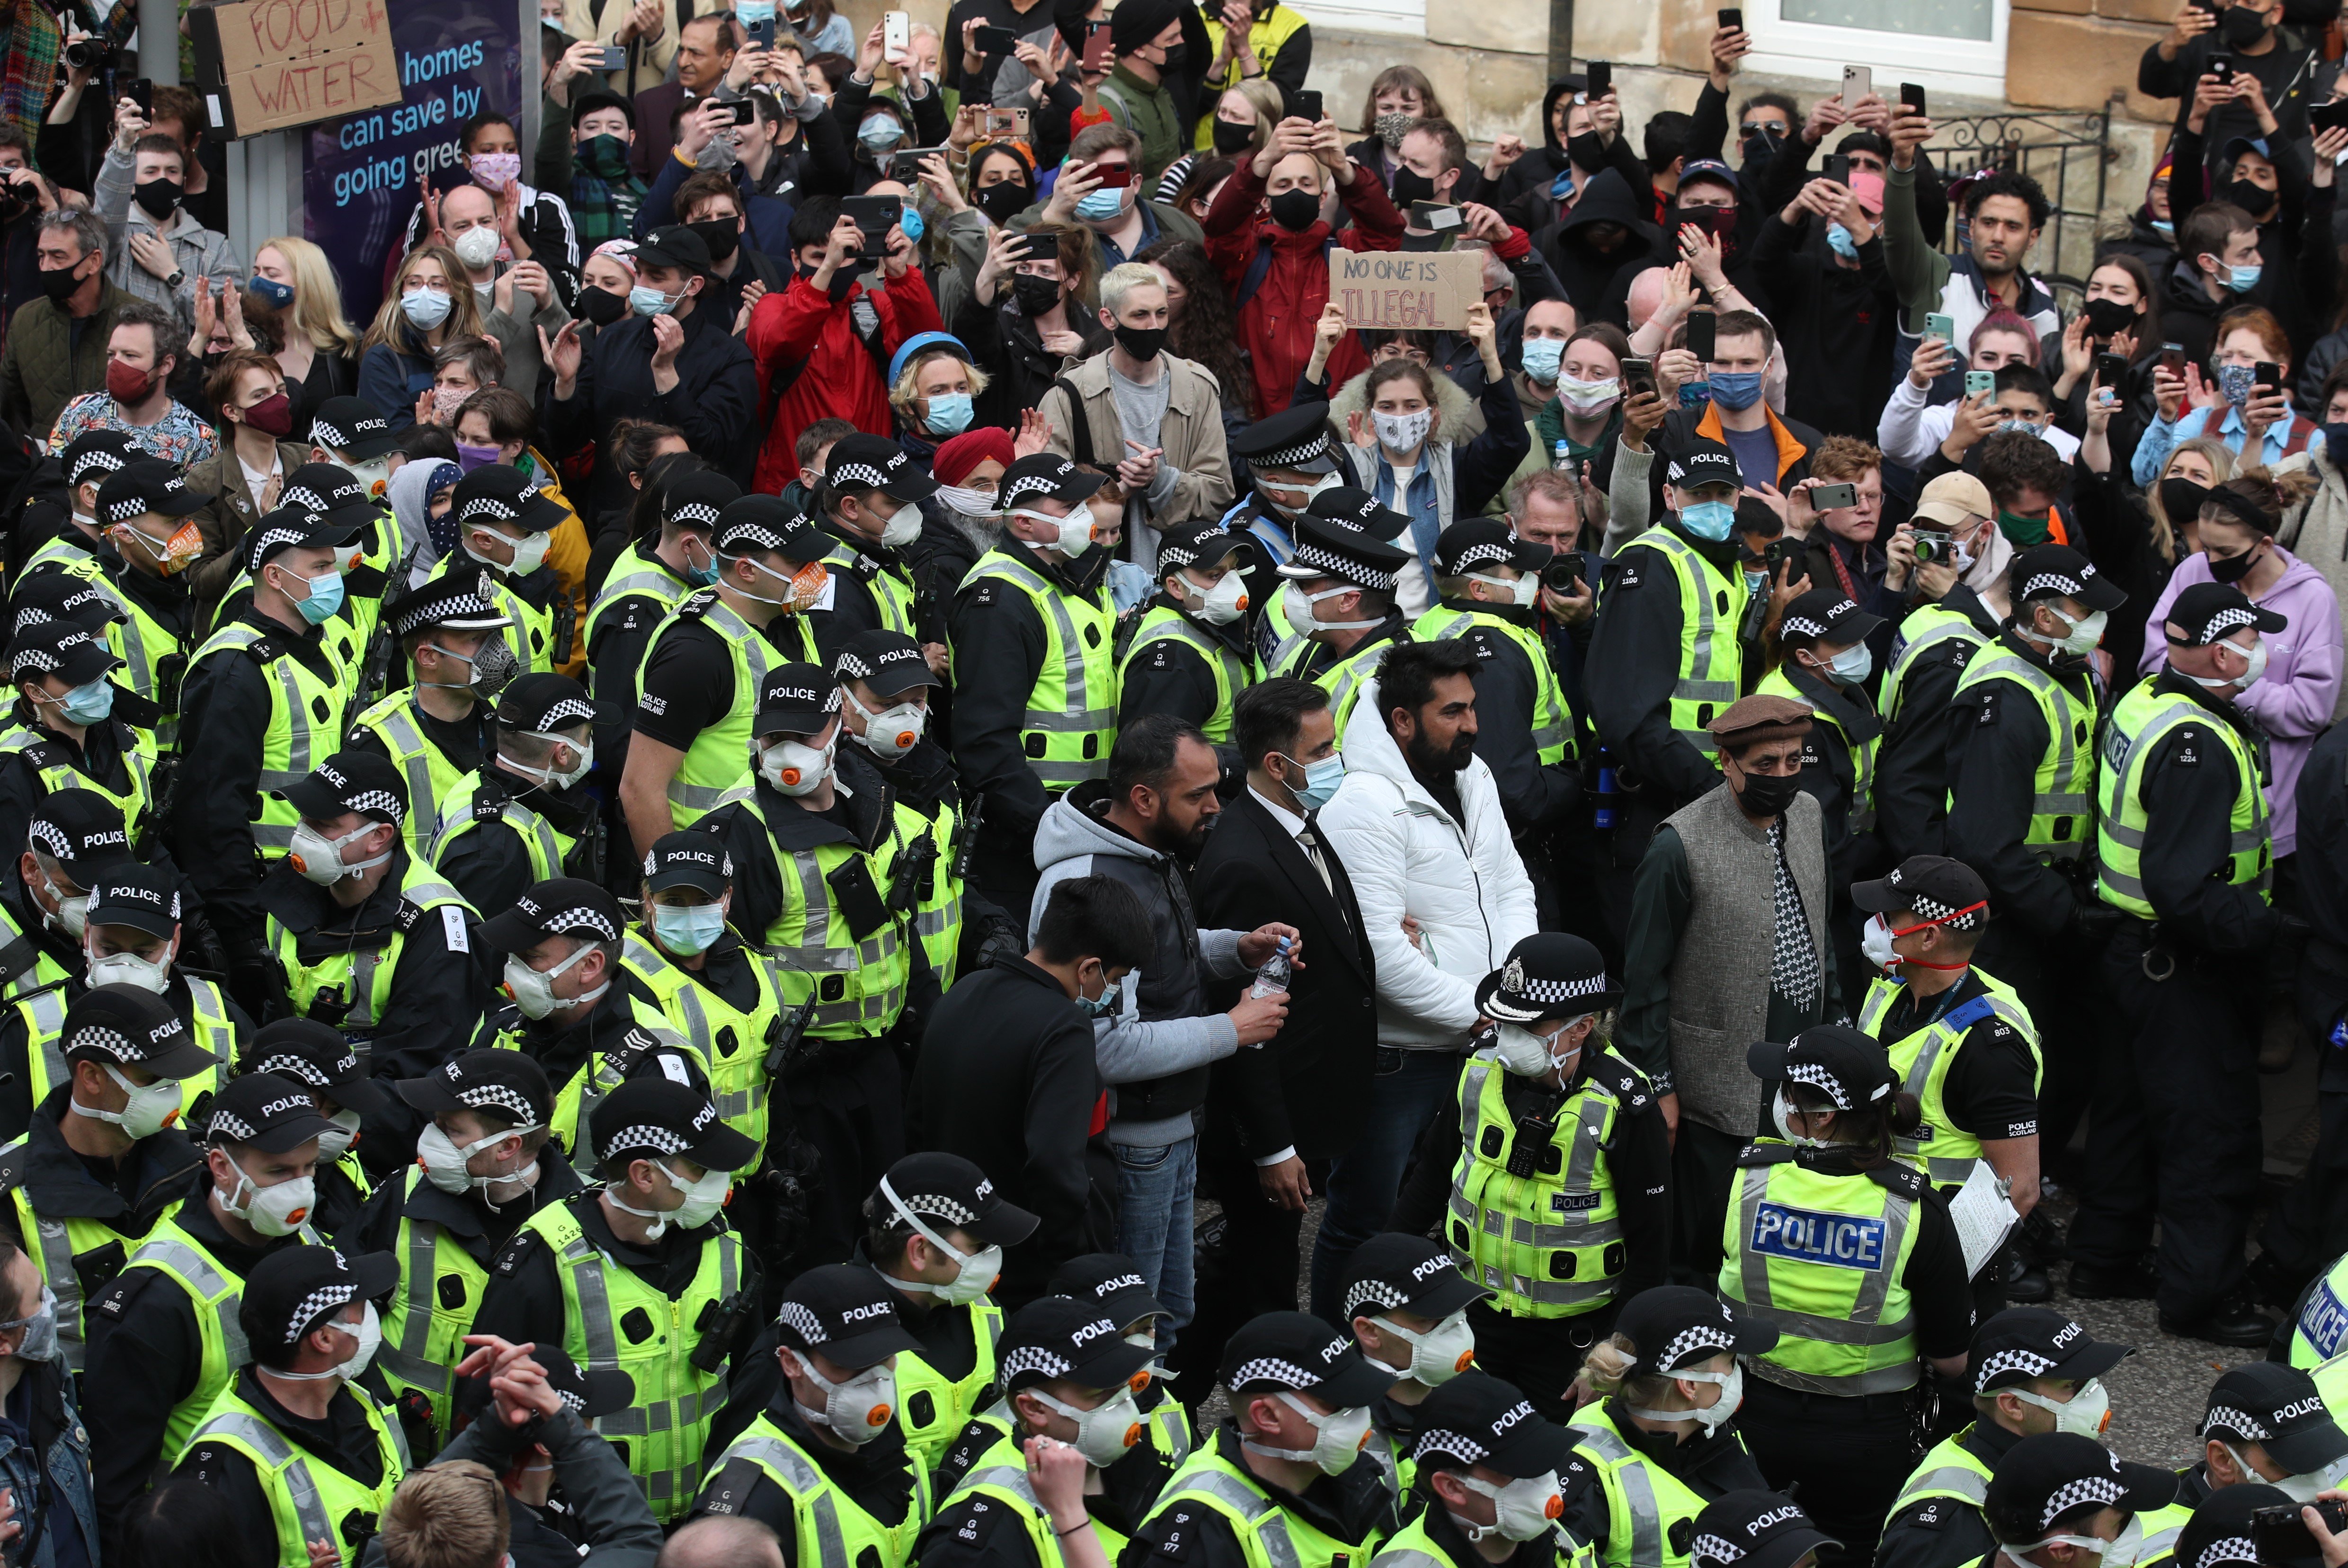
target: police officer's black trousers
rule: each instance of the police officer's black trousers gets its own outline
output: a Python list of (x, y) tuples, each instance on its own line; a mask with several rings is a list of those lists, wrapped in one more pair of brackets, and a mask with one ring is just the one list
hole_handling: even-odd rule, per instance
[(866, 1233), (861, 1206), (891, 1166), (907, 1152), (903, 1108), (903, 1076), (895, 1047), (885, 1040), (833, 1043), (818, 1062), (788, 1078), (783, 1096), (798, 1133), (815, 1150), (818, 1163), (810, 1184), (808, 1227), (798, 1253), (783, 1274), (787, 1279), (813, 1265), (850, 1261), (857, 1242)]
[(1621, 1305), (1619, 1298), (1591, 1313), (1566, 1318), (1538, 1319), (1511, 1316), (1495, 1310), (1488, 1301), (1479, 1300), (1468, 1306), (1468, 1317), (1476, 1337), (1477, 1368), (1516, 1387), (1543, 1418), (1561, 1424), (1570, 1419), (1576, 1407), (1567, 1389), (1580, 1371), (1589, 1346), (1612, 1334)]
[(2264, 988), (2255, 955), (2230, 962), (2151, 944), (2151, 924), (2131, 920), (2111, 941), (2099, 965), (2107, 1028), (2092, 1111), (2081, 1204), (2069, 1238), (2072, 1260), (2101, 1271), (2129, 1271), (2151, 1243), (2155, 1216), (2160, 1223), (2158, 1307), (2163, 1315), (2187, 1324), (2201, 1319), (2242, 1283), (2248, 1227), (2261, 1165), (2257, 1046)]
[(2102, 1026), (2096, 986), (2087, 983), (2097, 955), (2063, 936), (2045, 937), (2013, 921), (1993, 921), (1973, 954), (1974, 966), (2013, 988), (2030, 1015), (2039, 1043), (2044, 1072), (2039, 1097), (2039, 1150), (2043, 1173), (2069, 1164), (2065, 1154), (2090, 1103), (2102, 1052)]
[(1789, 1492), (1821, 1532), (1843, 1543), (1818, 1549), (1819, 1568), (1864, 1568), (1872, 1562), (1886, 1514), (1921, 1455), (1912, 1391), (1857, 1397), (1804, 1394), (1778, 1387), (1748, 1371), (1737, 1427), (1772, 1489)]

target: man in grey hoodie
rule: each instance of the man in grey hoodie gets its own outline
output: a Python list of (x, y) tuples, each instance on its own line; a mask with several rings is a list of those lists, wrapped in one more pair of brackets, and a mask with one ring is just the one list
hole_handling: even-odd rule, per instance
[(1061, 880), (1105, 874), (1131, 887), (1150, 916), (1154, 954), (1103, 995), (1095, 1025), (1097, 1062), (1113, 1097), (1107, 1135), (1118, 1169), (1119, 1204), (1116, 1251), (1133, 1260), (1169, 1316), (1159, 1330), (1158, 1352), (1166, 1354), (1193, 1311), (1192, 1210), (1199, 1112), (1206, 1099), (1209, 1064), (1272, 1038), (1287, 1016), (1285, 992), (1259, 998), (1244, 994), (1228, 1012), (1209, 1011), (1207, 984), (1239, 981), (1270, 959), (1286, 938), (1292, 963), (1301, 960), (1301, 937), (1289, 924), (1268, 923), (1248, 933), (1197, 927), (1183, 870), (1196, 860), (1219, 810), (1217, 755), (1196, 725), (1167, 714), (1150, 714), (1119, 732), (1105, 779), (1081, 782), (1046, 810), (1035, 836), (1035, 856), (1039, 873), (1031, 927)]

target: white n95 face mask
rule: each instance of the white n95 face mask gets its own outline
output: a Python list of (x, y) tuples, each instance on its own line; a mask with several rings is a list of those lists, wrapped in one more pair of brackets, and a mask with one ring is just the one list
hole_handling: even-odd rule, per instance
[(826, 1391), (825, 1408), (820, 1412), (809, 1411), (843, 1439), (860, 1445), (878, 1437), (893, 1418), (898, 1396), (891, 1365), (884, 1362), (864, 1369), (844, 1380), (834, 1383), (815, 1368), (810, 1358), (801, 1355), (799, 1362), (808, 1377)]
[(292, 1234), (300, 1228), (315, 1203), (314, 1178), (304, 1176), (267, 1187), (259, 1187), (240, 1166), (236, 1189), (220, 1198), (222, 1210), (242, 1220), (260, 1234), (275, 1237)]
[(762, 778), (781, 794), (796, 798), (813, 793), (830, 776), (837, 735), (821, 748), (808, 747), (800, 741), (782, 739), (759, 752), (757, 765)]
[(118, 1125), (125, 1135), (135, 1141), (159, 1132), (177, 1120), (183, 1103), (181, 1085), (176, 1079), (162, 1078), (145, 1086), (135, 1085), (111, 1063), (102, 1064), (109, 1077), (126, 1092), (129, 1100), (121, 1111), (104, 1111), (72, 1101), (70, 1108), (75, 1114)]
[(90, 987), (117, 984), (132, 985), (160, 995), (167, 989), (171, 963), (169, 956), (160, 962), (153, 962), (138, 954), (126, 952), (104, 956), (89, 955), (86, 962), (85, 983)]
[(1341, 1475), (1355, 1462), (1372, 1430), (1371, 1413), (1367, 1407), (1348, 1408), (1325, 1415), (1314, 1410), (1292, 1392), (1282, 1390), (1273, 1396), (1306, 1419), (1315, 1429), (1318, 1438), (1313, 1449), (1302, 1450), (1279, 1449), (1244, 1439), (1241, 1446), (1255, 1452), (1296, 1463), (1312, 1463), (1330, 1476)]
[(887, 1178), (883, 1177), (879, 1190), (898, 1215), (929, 1243), (956, 1262), (959, 1270), (954, 1280), (942, 1284), (898, 1280), (891, 1281), (901, 1290), (927, 1292), (952, 1305), (966, 1305), (983, 1298), (1000, 1275), (1004, 1258), (1003, 1247), (990, 1244), (974, 1253), (965, 1253), (951, 1244), (895, 1193)]
[(330, 1163), (342, 1158), (356, 1141), (360, 1132), (362, 1119), (361, 1112), (345, 1109), (327, 1118), (334, 1127), (318, 1138), (320, 1163)]
[(1496, 1501), (1496, 1522), (1488, 1526), (1462, 1524), (1462, 1531), (1471, 1542), (1496, 1532), (1509, 1542), (1533, 1541), (1552, 1531), (1563, 1511), (1562, 1485), (1554, 1470), (1540, 1476), (1513, 1480), (1501, 1486), (1461, 1471), (1458, 1480), (1470, 1490)]
[(1098, 1407), (1086, 1411), (1057, 1399), (1039, 1386), (1025, 1390), (1048, 1408), (1076, 1422), (1078, 1429), (1074, 1445), (1096, 1469), (1105, 1469), (1120, 1459), (1139, 1441), (1144, 1430), (1136, 1398), (1130, 1388), (1119, 1387)]
[(2089, 1379), (2068, 1402), (2057, 1401), (2020, 1387), (2007, 1389), (2024, 1403), (2044, 1409), (2054, 1417), (2055, 1431), (2099, 1439), (2108, 1428), (2110, 1410), (2108, 1393), (2098, 1379)]
[(1425, 1332), (1413, 1331), (1389, 1319), (1379, 1319), (1380, 1331), (1395, 1336), (1413, 1346), (1406, 1375), (1426, 1387), (1438, 1387), (1468, 1369), (1476, 1349), (1475, 1334), (1463, 1308)]
[(1741, 1407), (1743, 1396), (1743, 1368), (1734, 1363), (1725, 1374), (1684, 1369), (1664, 1374), (1670, 1377), (1717, 1385), (1721, 1389), (1720, 1397), (1712, 1406), (1683, 1411), (1633, 1409), (1632, 1413), (1645, 1418), (1664, 1421), (1697, 1419), (1707, 1437), (1732, 1418)]
[(866, 721), (863, 733), (854, 738), (869, 750), (884, 758), (894, 759), (904, 756), (919, 744), (925, 728), (927, 708), (922, 704), (906, 701), (878, 711), (869, 709), (843, 686), (842, 696)]
[(1182, 579), (1184, 585), (1184, 602), (1200, 619), (1214, 625), (1229, 624), (1243, 614), (1248, 605), (1245, 579), (1239, 571), (1227, 572), (1212, 587), (1202, 587), (1186, 575)]

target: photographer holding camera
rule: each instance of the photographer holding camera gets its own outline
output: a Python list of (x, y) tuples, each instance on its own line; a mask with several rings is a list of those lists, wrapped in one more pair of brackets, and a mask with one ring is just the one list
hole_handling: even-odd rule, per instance
[(8, 324), (22, 305), (42, 297), (36, 232), (41, 214), (58, 206), (55, 189), (32, 167), (33, 149), (23, 130), (12, 125), (0, 124), (0, 337), (4, 345)]

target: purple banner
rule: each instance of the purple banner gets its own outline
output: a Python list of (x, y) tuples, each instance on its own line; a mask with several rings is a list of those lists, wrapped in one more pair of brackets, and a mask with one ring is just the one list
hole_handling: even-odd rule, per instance
[(386, 8), (393, 18), (393, 47), (404, 95), (402, 103), (304, 128), (304, 204), (306, 235), (324, 249), (341, 277), (346, 316), (364, 331), (383, 298), (386, 271), (400, 249), (407, 222), (431, 174), (458, 162), (458, 128), (483, 108), (499, 110), (520, 123), (523, 75), (520, 6), (511, 0), (401, 0)]

